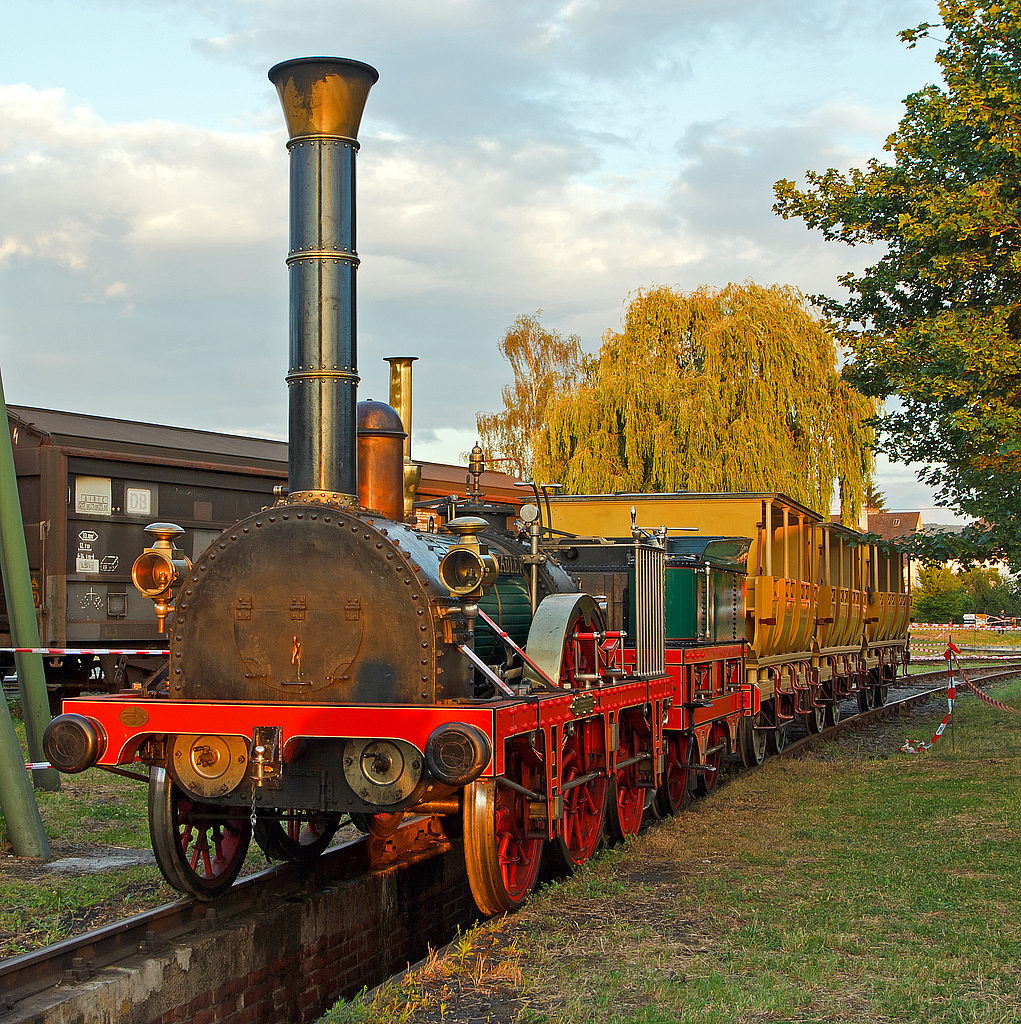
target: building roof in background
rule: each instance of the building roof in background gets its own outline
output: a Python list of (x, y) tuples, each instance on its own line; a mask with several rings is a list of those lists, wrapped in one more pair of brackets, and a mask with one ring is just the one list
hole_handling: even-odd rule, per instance
[(920, 511), (903, 511), (897, 512), (877, 511), (868, 513), (868, 531), (878, 535), (885, 540), (891, 540), (921, 531), (923, 527)]
[[(288, 474), (288, 444), (284, 441), (230, 434), (8, 404), (8, 415), (12, 430), (18, 429), (17, 447), (48, 445), (94, 455), (129, 451), (163, 464), (185, 463), (226, 470), (233, 467), (252, 466), (285, 482)], [(419, 495), (422, 500), (455, 494), (465, 497), (467, 467), (416, 461), (423, 469)], [(481, 486), (488, 498), (518, 504), (531, 499), (531, 489), (515, 487), (516, 479), (508, 474), (486, 471), (481, 476)]]

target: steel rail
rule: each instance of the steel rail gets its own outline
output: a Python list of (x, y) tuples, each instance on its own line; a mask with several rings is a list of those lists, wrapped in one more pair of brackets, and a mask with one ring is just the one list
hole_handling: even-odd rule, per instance
[[(806, 736), (788, 745), (776, 756), (783, 757), (799, 756), (811, 750), (815, 744), (829, 742), (842, 733), (864, 725), (870, 725), (899, 714), (910, 707), (946, 693), (948, 687), (944, 685), (939, 687), (925, 690), (895, 701), (888, 702), (884, 705), (843, 718), (836, 725), (825, 728), (819, 733)], [(972, 680), (977, 684), (1021, 675), (1021, 667), (981, 675)], [(902, 677), (905, 681), (912, 680), (917, 681), (926, 676), (941, 676), (945, 677), (949, 674), (945, 671)]]
[(154, 952), (167, 942), (194, 932), (218, 927), (239, 915), (267, 909), (273, 902), (304, 889), (321, 889), (333, 883), (354, 879), (377, 868), (450, 851), (451, 845), (435, 818), (418, 817), (401, 826), (396, 835), (385, 841), (360, 836), (330, 850), (310, 865), (276, 864), (240, 880), (214, 904), (187, 897), (17, 957), (0, 961), (0, 1015), (19, 1001), (49, 989), (59, 983), (86, 982), (96, 971), (142, 952)]

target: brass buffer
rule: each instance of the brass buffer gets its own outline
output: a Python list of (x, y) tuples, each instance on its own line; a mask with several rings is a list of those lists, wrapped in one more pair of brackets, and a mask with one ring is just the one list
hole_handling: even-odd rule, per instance
[(144, 549), (132, 566), (132, 582), (140, 592), (153, 600), (160, 634), (164, 632), (166, 619), (173, 609), (173, 589), (184, 575), (191, 570), (191, 562), (173, 542), (185, 532), (181, 527), (171, 523), (155, 523), (145, 528), (145, 532), (154, 538), (153, 546)]

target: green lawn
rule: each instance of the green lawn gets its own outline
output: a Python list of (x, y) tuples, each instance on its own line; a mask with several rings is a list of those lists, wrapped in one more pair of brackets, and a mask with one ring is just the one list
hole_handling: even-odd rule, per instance
[[(770, 760), (758, 771), (741, 775), (680, 817), (648, 831), (624, 849), (607, 852), (573, 879), (536, 895), (520, 914), (484, 925), (473, 941), (483, 951), (458, 971), (456, 958), (436, 958), (425, 974), (384, 989), (377, 1002), (352, 1002), (335, 1008), (329, 1021), (458, 1020), (458, 1000), (495, 1000), (505, 1011), (492, 1019), (603, 1024), (620, 1021), (732, 1024), (736, 1022), (1021, 1022), (1021, 787), (1021, 720), (966, 697), (958, 704), (955, 750), (948, 735), (928, 754), (867, 757), (830, 750), (799, 760)], [(937, 711), (903, 736), (929, 739), (942, 713)], [(997, 697), (1021, 708), (1021, 682), (998, 688)]]

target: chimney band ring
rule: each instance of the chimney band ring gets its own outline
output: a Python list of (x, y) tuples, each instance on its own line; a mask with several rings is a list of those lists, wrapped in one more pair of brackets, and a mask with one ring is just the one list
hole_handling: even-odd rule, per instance
[(294, 371), (287, 374), (284, 380), (289, 384), (303, 380), (312, 379), (334, 378), (349, 381), (356, 385), (360, 382), (360, 378), (357, 373), (331, 370), (315, 370), (311, 371)]
[(301, 262), (305, 259), (324, 259), (343, 260), (356, 266), (360, 263), (358, 256), (350, 250), (302, 250), (288, 256), (285, 262), (288, 266)]
[(332, 141), (335, 144), (341, 144), (350, 146), (356, 150), (360, 149), (360, 144), (357, 140), (347, 136), (328, 134), (325, 133), (321, 134), (316, 133), (296, 136), (288, 140), (286, 145), (288, 150), (299, 144), (307, 143), (311, 144), (320, 141), (324, 143)]

